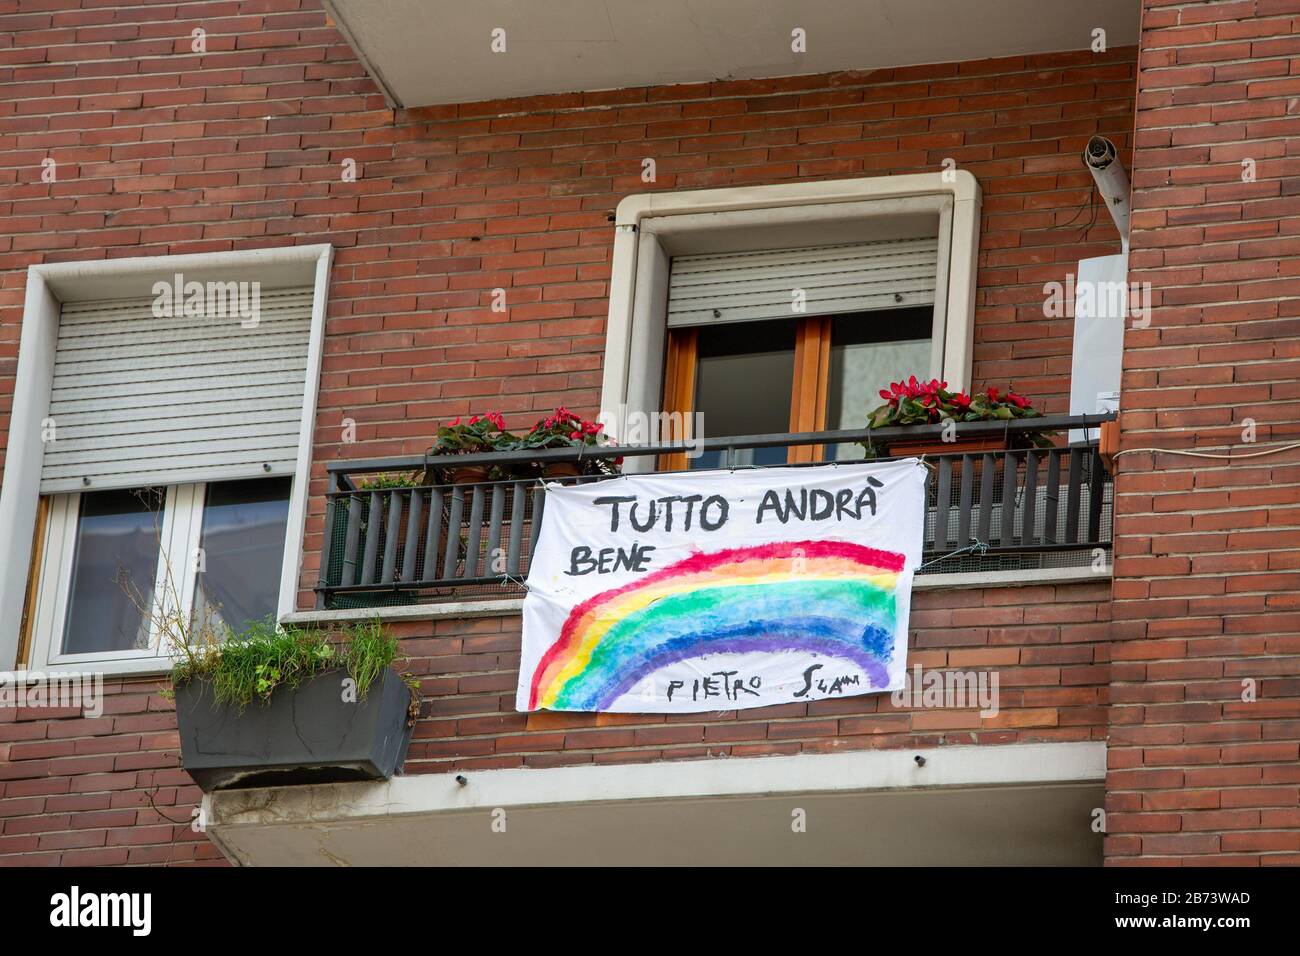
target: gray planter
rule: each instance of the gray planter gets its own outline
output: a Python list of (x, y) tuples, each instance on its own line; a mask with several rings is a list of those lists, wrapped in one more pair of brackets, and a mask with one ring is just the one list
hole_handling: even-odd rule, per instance
[(407, 752), (413, 728), (409, 721), (410, 691), (395, 670), (388, 668), (372, 683), (363, 699), (350, 703), (343, 700), (344, 669), (327, 670), (295, 687), (276, 688), (268, 704), (251, 703), (240, 713), (234, 706), (214, 704), (210, 683), (194, 679), (176, 688), (175, 698), (183, 767), (203, 790), (277, 786), (389, 778), (401, 767)]

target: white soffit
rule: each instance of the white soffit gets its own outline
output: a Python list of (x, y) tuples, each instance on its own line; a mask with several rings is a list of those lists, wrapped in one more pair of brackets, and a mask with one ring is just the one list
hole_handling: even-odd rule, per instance
[[(1095, 28), (1105, 29), (1107, 47), (1135, 44), (1138, 36), (1139, 0), (823, 0), (812, 5), (803, 0), (478, 0), (324, 0), (336, 24), (396, 106), (413, 107), (545, 94), (836, 72), (1090, 49)], [(792, 30), (805, 30), (806, 53), (792, 52)], [(493, 30), (505, 30), (505, 52), (492, 52)]]

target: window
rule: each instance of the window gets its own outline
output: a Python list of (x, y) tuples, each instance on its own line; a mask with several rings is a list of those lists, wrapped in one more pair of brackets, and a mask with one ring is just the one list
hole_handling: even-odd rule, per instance
[(59, 576), (69, 581), (64, 627), (57, 629), (62, 632), (61, 653), (70, 655), (139, 650), (150, 647), (149, 609), (158, 580), (159, 546), (156, 535), (164, 510), (165, 494), (156, 489), (101, 491), (84, 495), (75, 505), (64, 501), (60, 510), (67, 518), (72, 538), (71, 546), (65, 549), (70, 559), (70, 572)]
[(170, 666), (158, 619), (163, 615), (234, 631), (293, 609), (297, 592), (331, 247), (300, 246), (247, 252), (32, 266), (29, 270), (4, 482), (0, 489), (0, 526), (11, 532), (11, 546), (0, 551), (0, 607), (22, 608), (22, 614), (0, 615), (0, 668), (86, 667), (117, 673), (154, 673)]
[[(626, 198), (618, 207), (601, 412), (614, 437), (635, 414), (700, 412), (706, 436), (862, 427), (880, 389), (902, 374), (933, 375), (960, 389), (969, 384), (980, 196), (971, 174), (958, 170), (951, 176), (932, 174), (641, 195)], [(788, 461), (801, 462), (857, 455), (854, 447), (788, 448)], [(687, 467), (685, 458), (670, 458), (659, 467)], [(716, 464), (716, 455), (690, 463), (695, 468)]]
[[(682, 421), (699, 412), (710, 437), (863, 428), (867, 411), (880, 403), (879, 392), (904, 373), (929, 370), (932, 352), (932, 308), (916, 308), (670, 329), (668, 354), (674, 366), (666, 370), (665, 412), (682, 414)], [(803, 461), (860, 459), (862, 452), (857, 445), (835, 445), (828, 448), (785, 446), (735, 450), (733, 465), (769, 465)], [(723, 464), (721, 452), (706, 452), (691, 460), (669, 455), (666, 467), (715, 468)]]
[(273, 478), (75, 493), (53, 496), (40, 577), (46, 590), (33, 623), (34, 637), (49, 664), (80, 664), (168, 655), (158, 626), (161, 615), (176, 614), (192, 623), (237, 631), (276, 613), (280, 570), (284, 554), (291, 479)]
[[(791, 389), (778, 386), (794, 381), (796, 325), (791, 319), (765, 321), (693, 328), (669, 333), (682, 341), (673, 351), (684, 364), (694, 361), (695, 394), (683, 396), (689, 401), (675, 411), (703, 414), (712, 435), (770, 434), (787, 431), (792, 403)], [(771, 464), (785, 460), (784, 448), (743, 449), (740, 463)], [(721, 464), (719, 452), (706, 452), (688, 463), (692, 469), (716, 468)]]
[(209, 484), (206, 489), (199, 549), (202, 558), (196, 576), (194, 617), (237, 631), (276, 612), (279, 587), (278, 576), (283, 557), (290, 488), (288, 479), (269, 479)]

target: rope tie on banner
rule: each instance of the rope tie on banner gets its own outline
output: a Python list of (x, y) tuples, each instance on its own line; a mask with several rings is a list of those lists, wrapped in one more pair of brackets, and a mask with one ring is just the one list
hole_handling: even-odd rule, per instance
[(946, 560), (953, 557), (968, 553), (975, 553), (982, 556), (986, 553), (990, 546), (987, 543), (977, 539), (973, 544), (957, 549), (923, 564), (916, 569), (919, 571)]
[(501, 582), (504, 584), (514, 584), (525, 592), (529, 591), (527, 583), (523, 580), (517, 578), (507, 573), (503, 573), (501, 577)]

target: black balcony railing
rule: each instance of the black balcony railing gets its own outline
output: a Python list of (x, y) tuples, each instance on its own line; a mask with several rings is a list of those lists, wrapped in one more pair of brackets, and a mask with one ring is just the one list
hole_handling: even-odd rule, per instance
[[(452, 466), (486, 465), (505, 473), (515, 468), (603, 458), (650, 459), (684, 450), (681, 443), (613, 448), (556, 449), (438, 457), (415, 456), (330, 463), (318, 599), (321, 608), (373, 607), (520, 594), (544, 516), (544, 490), (539, 478), (510, 478), (455, 485), (423, 483), (421, 477)], [(1043, 448), (1020, 447), (1029, 433), (1080, 433), (1114, 418), (1112, 414), (964, 424), (957, 429), (957, 439), (1006, 436), (1010, 450), (962, 451), (959, 443), (949, 452), (925, 456), (930, 470), (922, 573), (1029, 569), (1089, 565), (1111, 546), (1112, 485), (1094, 440)], [(811, 445), (849, 445), (870, 438), (877, 441), (941, 439), (940, 426), (745, 436), (703, 440), (702, 451), (719, 453), (724, 468), (737, 462), (750, 449)], [(606, 480), (604, 474), (552, 479), (566, 484)], [(799, 467), (831, 467), (826, 462)]]

